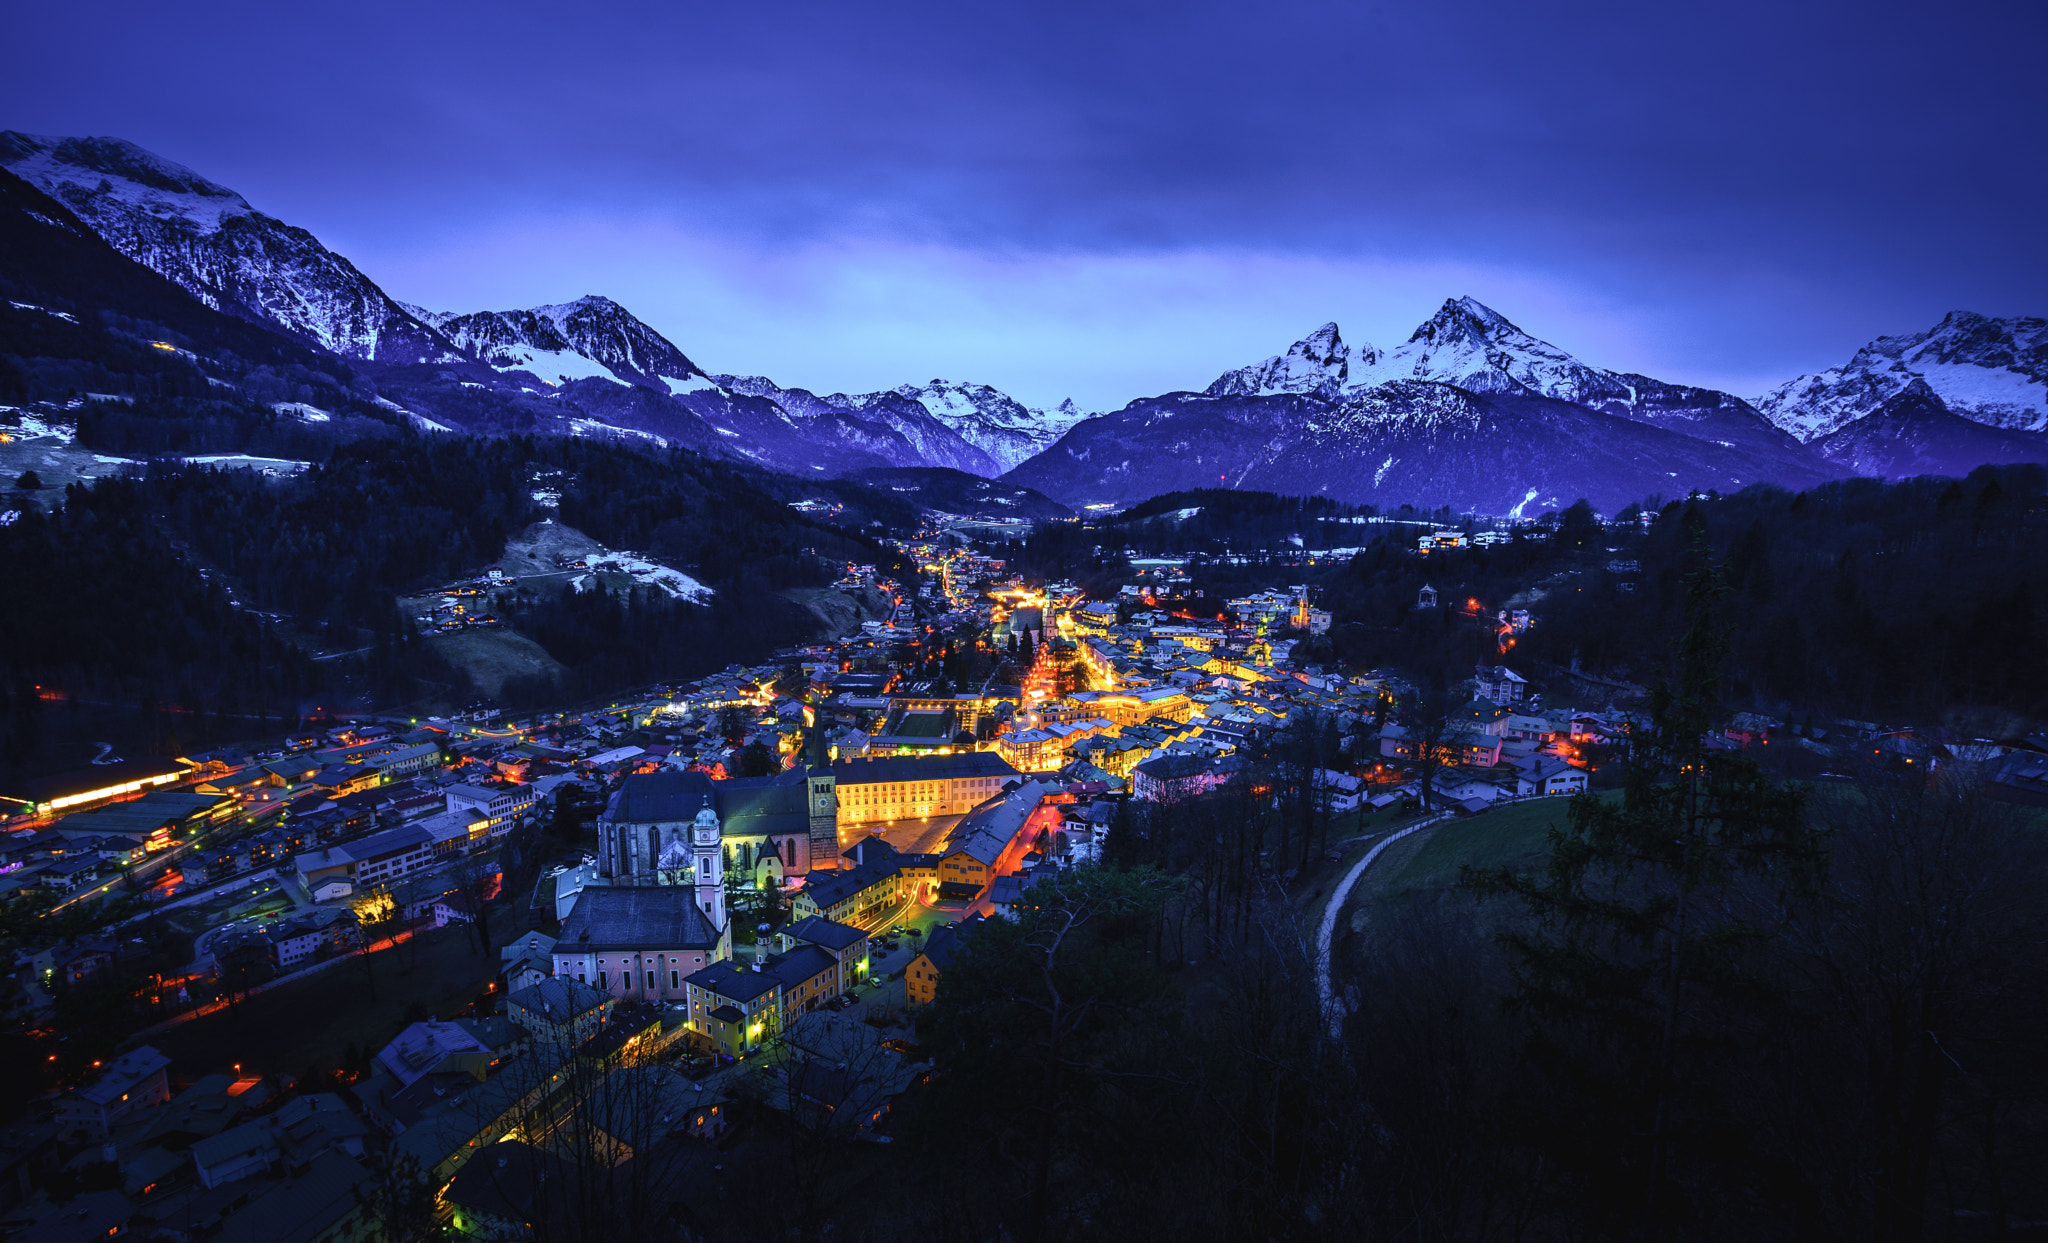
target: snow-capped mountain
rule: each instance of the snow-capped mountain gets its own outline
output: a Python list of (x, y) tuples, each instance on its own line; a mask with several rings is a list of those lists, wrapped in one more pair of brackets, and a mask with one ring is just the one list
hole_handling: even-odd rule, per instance
[(1794, 379), (1756, 400), (1756, 406), (1776, 425), (1804, 442), (1819, 440), (1876, 409), (1917, 380), (1924, 382), (1950, 413), (1993, 427), (2035, 432), (2048, 431), (2048, 320), (2032, 317), (1992, 318), (1969, 312), (1952, 312), (1928, 332), (1879, 338), (1863, 346), (1846, 365)]
[(348, 358), (402, 363), (461, 361), (461, 353), (438, 330), (413, 316), (344, 258), (325, 248), (311, 233), (257, 212), (241, 195), (124, 140), (109, 138), (47, 138), (0, 130), (0, 164), (57, 199), (121, 253), (163, 275), (208, 306), (256, 322), (270, 324)]
[[(871, 465), (944, 467), (986, 477), (1001, 473), (988, 455), (931, 414), (922, 404), (891, 391), (853, 397), (840, 393), (821, 396), (803, 388), (785, 388), (767, 377), (716, 375), (710, 379), (724, 391), (761, 400), (774, 411), (776, 419), (809, 444), (841, 447), (877, 458)], [(755, 423), (735, 428), (742, 435), (760, 437), (773, 434), (775, 428)], [(850, 461), (840, 469), (856, 469)]]
[[(1268, 358), (1264, 362), (1224, 373), (1204, 391), (1211, 396), (1253, 396), (1286, 393), (1310, 393), (1333, 399), (1342, 392), (1349, 373), (1353, 349), (1341, 340), (1337, 323), (1328, 323), (1290, 347), (1286, 354)], [(1358, 350), (1360, 367), (1371, 367), (1379, 362), (1380, 353), (1368, 344)]]
[(1803, 488), (1831, 473), (1801, 445), (1780, 458), (1564, 401), (1521, 393), (1476, 392), (1442, 382), (1399, 380), (1354, 391), (1336, 403), (1302, 392), (1243, 396), (1181, 393), (1143, 400), (1078, 426), (1051, 449), (1004, 476), (1002, 481), (1031, 487), (1071, 506), (1132, 503), (1171, 490), (1222, 486), (1324, 496), (1353, 502), (1396, 504), (1418, 498), (1479, 512), (1531, 517), (1584, 496), (1609, 512), (1653, 495), (1680, 496), (1695, 488), (1731, 490), (1767, 479)]
[(1586, 365), (1562, 349), (1527, 334), (1504, 317), (1468, 296), (1449, 300), (1402, 345), (1352, 369), (1349, 393), (1400, 380), (1437, 381), (1475, 392), (1534, 395), (1589, 405), (1612, 399), (1629, 399), (1631, 386), (1611, 373)]
[(1767, 480), (1803, 487), (1831, 473), (1818, 457), (1733, 395), (1598, 369), (1527, 333), (1472, 298), (1452, 299), (1391, 352), (1343, 343), (1337, 325), (1327, 324), (1275, 358), (1224, 374), (1201, 394), (1177, 394), (1141, 401), (1078, 426), (1052, 448), (1004, 477), (1073, 505), (1129, 502), (1170, 489), (1223, 484), (1375, 502), (1419, 497), (1496, 512), (1534, 513), (1585, 496), (1607, 505), (1698, 488), (1727, 488)]
[(453, 341), (499, 371), (524, 371), (555, 387), (578, 379), (599, 378), (651, 387), (675, 394), (698, 390), (711, 384), (703, 371), (661, 334), (606, 297), (590, 295), (570, 303), (503, 312), (439, 313), (408, 306), (413, 315), (441, 329)]
[(1955, 415), (1927, 381), (1915, 377), (1873, 411), (1812, 443), (1826, 459), (1852, 474), (1896, 479), (1928, 474), (1963, 475), (1983, 464), (2048, 461), (2048, 435), (1987, 425)]
[[(991, 476), (1005, 472), (1055, 442), (1078, 422), (1093, 416), (1079, 410), (1069, 398), (1051, 411), (1028, 407), (988, 385), (934, 379), (925, 385), (900, 385), (893, 393), (918, 403), (934, 418), (988, 456), (992, 464)], [(878, 404), (882, 394), (868, 394), (852, 400), (863, 405)]]

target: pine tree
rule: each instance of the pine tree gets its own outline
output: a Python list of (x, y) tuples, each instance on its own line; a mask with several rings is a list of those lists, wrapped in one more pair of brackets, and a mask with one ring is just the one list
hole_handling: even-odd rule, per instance
[(1551, 830), (1549, 866), (1540, 874), (1465, 869), (1464, 880), (1481, 895), (1517, 896), (1537, 921), (1537, 929), (1506, 932), (1500, 939), (1515, 961), (1515, 1007), (1537, 1022), (1531, 1053), (1562, 1084), (1583, 1095), (1582, 1137), (1571, 1143), (1614, 1201), (1604, 1207), (1655, 1231), (1679, 1215), (1676, 1156), (1710, 1160), (1715, 1102), (1698, 1098), (1688, 1064), (1711, 1055), (1712, 1038), (1696, 1020), (1709, 998), (1759, 1000), (1740, 969), (1739, 950), (1761, 931), (1740, 925), (1704, 898), (1739, 881), (1811, 893), (1823, 859), (1820, 835), (1808, 826), (1803, 790), (1777, 785), (1745, 756), (1707, 747), (1727, 638), (1716, 614), (1726, 588), (1701, 536), (1696, 535), (1686, 590), (1687, 629), (1678, 644), (1673, 678), (1660, 682), (1652, 694), (1649, 727), (1629, 737), (1627, 789), (1618, 804), (1586, 794), (1572, 800), (1566, 828)]

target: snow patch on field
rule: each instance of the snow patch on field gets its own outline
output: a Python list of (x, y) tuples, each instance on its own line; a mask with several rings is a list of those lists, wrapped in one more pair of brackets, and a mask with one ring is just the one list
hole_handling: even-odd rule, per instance
[(13, 425), (0, 424), (0, 434), (10, 435), (19, 440), (46, 438), (53, 439), (63, 443), (69, 443), (75, 439), (76, 427), (51, 422), (32, 412), (11, 407), (0, 406), (0, 414), (14, 413), (19, 421)]
[(10, 305), (16, 309), (40, 312), (74, 324), (79, 322), (73, 314), (47, 308), (32, 304), (10, 301)]
[(648, 441), (666, 448), (669, 443), (666, 438), (643, 430), (619, 427), (588, 418), (575, 418), (570, 421), (571, 434), (599, 438), (614, 436), (629, 436)]
[(236, 454), (187, 456), (183, 460), (189, 464), (233, 469), (240, 468), (252, 469), (264, 474), (277, 475), (297, 474), (309, 468), (311, 462)]
[[(637, 582), (659, 588), (674, 598), (699, 603), (709, 598), (714, 591), (686, 574), (629, 553), (608, 552), (586, 558), (586, 564), (592, 572), (607, 571), (627, 574)], [(575, 580), (578, 591), (586, 590), (589, 576)]]

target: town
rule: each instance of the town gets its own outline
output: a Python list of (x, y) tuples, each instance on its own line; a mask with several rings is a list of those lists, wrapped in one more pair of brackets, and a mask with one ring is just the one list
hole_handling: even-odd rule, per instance
[[(849, 562), (836, 588), (887, 602), (853, 633), (585, 710), (327, 719), (284, 737), (180, 756), (119, 758), (7, 789), (0, 866), (15, 957), (6, 997), (22, 1052), (48, 1069), (4, 1134), (4, 1211), (23, 1239), (123, 1235), (234, 1240), (407, 1237), (434, 1226), (475, 1238), (546, 1237), (548, 1177), (614, 1198), (636, 1227), (691, 1238), (726, 1226), (725, 1172), (780, 1129), (837, 1144), (885, 1144), (934, 1072), (917, 1020), (945, 998), (949, 965), (989, 929), (1111, 856), (1131, 860), (1148, 815), (1248, 798), (1298, 809), (1300, 828), (1267, 847), (1282, 886), (1329, 875), (1365, 840), (1614, 788), (1602, 768), (1649, 720), (1640, 704), (1563, 700), (1598, 683), (1520, 672), (1511, 658), (1543, 613), (1419, 589), (1412, 612), (1468, 631), (1498, 656), (1433, 691), (1393, 670), (1346, 672), (1312, 658), (1333, 622), (1309, 583), (1212, 600), (1198, 586), (1202, 556), (1127, 556), (1123, 582), (1032, 581), (940, 521), (892, 546), (916, 574), (901, 581)], [(1703, 741), (1713, 750), (1804, 755), (1810, 767), (1977, 768), (2015, 803), (2048, 803), (2048, 737), (1969, 739), (1860, 722), (1798, 723), (1738, 712)], [(496, 567), (442, 593), (459, 628), (514, 583)], [(1507, 535), (1425, 529), (1410, 553), (1418, 563)], [(1631, 582), (1640, 566), (1621, 556), (1603, 571)]]

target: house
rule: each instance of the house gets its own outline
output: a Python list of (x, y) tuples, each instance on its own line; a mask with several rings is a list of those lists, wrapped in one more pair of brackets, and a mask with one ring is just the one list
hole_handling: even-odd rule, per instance
[(938, 986), (945, 970), (963, 951), (966, 941), (981, 924), (981, 916), (974, 915), (959, 922), (938, 927), (927, 936), (921, 951), (904, 970), (906, 1004), (915, 1007), (930, 1005), (935, 999)]
[(1321, 768), (1313, 773), (1312, 780), (1316, 799), (1331, 812), (1341, 814), (1357, 810), (1366, 795), (1365, 782), (1360, 778), (1349, 774)]
[(338, 876), (349, 880), (354, 888), (367, 888), (397, 880), (427, 867), (434, 861), (433, 837), (418, 825), (406, 825), (295, 857), (294, 865), (309, 888), (317, 891), (323, 883)]
[(333, 1149), (357, 1158), (363, 1155), (366, 1126), (334, 1093), (314, 1093), (293, 1098), (274, 1112), (194, 1143), (190, 1151), (196, 1178), (202, 1187), (210, 1188), (268, 1171), (277, 1166), (307, 1165), (316, 1155)]
[(905, 858), (878, 835), (863, 838), (843, 854), (854, 861), (851, 867), (814, 871), (805, 878), (805, 885), (791, 902), (791, 917), (802, 922), (815, 918), (847, 924), (901, 898), (905, 879), (902, 863)]
[(536, 931), (529, 931), (501, 949), (502, 974), (508, 995), (518, 992), (551, 977), (553, 973), (552, 951), (557, 939)]
[(1222, 784), (1235, 770), (1235, 766), (1224, 766), (1205, 756), (1170, 752), (1157, 755), (1136, 765), (1132, 772), (1132, 794), (1139, 799), (1155, 802), (1171, 802), (1209, 792)]
[(369, 1172), (346, 1152), (331, 1148), (302, 1167), (292, 1167), (283, 1179), (255, 1184), (253, 1196), (227, 1216), (208, 1243), (352, 1243), (366, 1234), (358, 1192), (373, 1181)]
[(839, 761), (831, 766), (839, 827), (884, 824), (899, 820), (965, 813), (1023, 777), (1019, 769), (999, 754), (977, 750), (938, 755), (872, 757)]
[(1513, 766), (1517, 773), (1517, 793), (1527, 795), (1552, 796), (1582, 793), (1587, 787), (1587, 772), (1552, 756), (1532, 755), (1515, 762)]
[(864, 930), (819, 916), (814, 916), (786, 925), (778, 936), (786, 951), (798, 944), (814, 945), (832, 955), (839, 968), (838, 991), (847, 992), (868, 979), (870, 946), (868, 933)]
[(598, 1031), (608, 1019), (617, 1000), (614, 995), (563, 976), (546, 979), (509, 995), (506, 1001), (506, 1018), (529, 1034), (534, 1043), (563, 1048), (579, 1047)]
[(758, 959), (746, 970), (731, 961), (719, 962), (694, 974), (686, 982), (689, 992), (688, 1011), (691, 1030), (711, 1047), (732, 1056), (755, 1049), (779, 1032), (782, 1013), (779, 977), (764, 970)]
[(483, 1158), (466, 1163), (442, 1191), (440, 1198), (450, 1212), (449, 1225), (456, 1236), (466, 1239), (505, 1241), (568, 1236), (574, 1228), (570, 1207), (582, 1202), (581, 1178), (575, 1164), (513, 1138), (492, 1145)]
[(1526, 702), (1528, 691), (1527, 679), (1505, 667), (1495, 666), (1479, 666), (1476, 671), (1475, 682), (1475, 697), (1503, 706)]
[(467, 812), (480, 815), (487, 820), (494, 836), (507, 832), (515, 819), (532, 808), (539, 796), (535, 786), (504, 781), (491, 781), (483, 783), (455, 785), (445, 791), (448, 810), (452, 813)]
[(54, 1115), (62, 1141), (105, 1142), (114, 1127), (170, 1100), (167, 1072), (170, 1060), (151, 1046), (143, 1045), (120, 1056), (90, 1085), (59, 1097), (54, 1106)]

